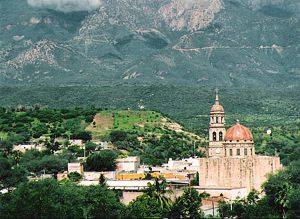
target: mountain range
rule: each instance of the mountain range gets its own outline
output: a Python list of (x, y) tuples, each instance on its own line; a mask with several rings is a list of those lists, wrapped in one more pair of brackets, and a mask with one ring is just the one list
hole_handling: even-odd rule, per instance
[(33, 3), (39, 1), (11, 0), (0, 0), (0, 86), (23, 86), (32, 85), (75, 86), (125, 84), (151, 85), (152, 84), (190, 86), (221, 87), (283, 88), (299, 89), (300, 63), (300, 1), (294, 0), (108, 0), (101, 0), (98, 8), (72, 10), (72, 4), (68, 9)]

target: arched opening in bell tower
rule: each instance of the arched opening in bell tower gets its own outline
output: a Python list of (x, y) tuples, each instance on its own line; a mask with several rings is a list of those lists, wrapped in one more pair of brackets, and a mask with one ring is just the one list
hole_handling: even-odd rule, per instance
[(223, 141), (223, 132), (219, 132), (219, 141)]
[(216, 141), (217, 140), (217, 136), (216, 132), (213, 132), (213, 141)]

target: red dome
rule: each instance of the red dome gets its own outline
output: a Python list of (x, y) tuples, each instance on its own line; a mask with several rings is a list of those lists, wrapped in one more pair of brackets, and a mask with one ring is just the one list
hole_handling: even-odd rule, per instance
[(227, 130), (224, 140), (225, 138), (226, 142), (228, 140), (253, 140), (253, 137), (251, 131), (246, 127), (240, 124), (238, 120), (237, 123), (232, 127)]

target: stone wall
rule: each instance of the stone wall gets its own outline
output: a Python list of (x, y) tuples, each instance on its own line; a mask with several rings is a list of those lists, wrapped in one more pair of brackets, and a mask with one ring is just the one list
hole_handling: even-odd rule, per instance
[(281, 166), (279, 157), (258, 156), (257, 155), (245, 158), (227, 157), (222, 157), (200, 158), (200, 172), (199, 170), (200, 178), (200, 182), (199, 186), (203, 188), (227, 188), (225, 189), (241, 188), (246, 187), (247, 193), (254, 189), (260, 191), (262, 183), (265, 182), (269, 173), (274, 173), (279, 170)]

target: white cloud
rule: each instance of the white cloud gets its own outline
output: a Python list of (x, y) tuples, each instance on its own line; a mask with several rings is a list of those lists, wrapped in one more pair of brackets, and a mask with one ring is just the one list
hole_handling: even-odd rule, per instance
[(27, 0), (28, 4), (33, 7), (51, 9), (64, 12), (83, 11), (89, 11), (94, 10), (100, 7), (101, 3), (101, 0)]

